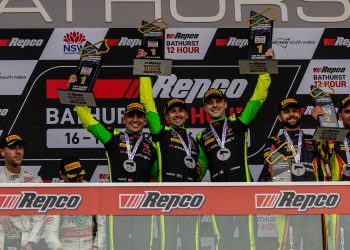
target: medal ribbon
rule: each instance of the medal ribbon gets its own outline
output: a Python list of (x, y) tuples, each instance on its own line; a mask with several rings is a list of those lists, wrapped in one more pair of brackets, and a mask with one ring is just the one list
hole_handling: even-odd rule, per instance
[(225, 118), (224, 122), (222, 135), (222, 139), (220, 139), (212, 124), (211, 123), (209, 124), (212, 132), (214, 136), (214, 137), (216, 140), (221, 149), (223, 149), (225, 145), (226, 139), (227, 122), (227, 118)]
[(124, 131), (125, 142), (126, 142), (128, 158), (129, 160), (133, 160), (134, 156), (135, 157), (137, 149), (138, 149), (139, 145), (141, 142), (143, 138), (143, 135), (140, 136), (136, 142), (132, 151), (131, 150), (129, 135), (125, 132)]
[(345, 137), (344, 142), (345, 150), (346, 154), (347, 164), (350, 164), (350, 157), (349, 146), (347, 137)]
[(288, 145), (291, 150), (293, 154), (294, 159), (296, 164), (300, 163), (301, 155), (302, 140), (303, 134), (302, 130), (299, 130), (298, 145), (297, 152), (295, 152), (295, 149), (292, 141), (287, 132), (284, 130), (283, 132), (285, 137), (286, 137), (288, 144)]
[(191, 146), (191, 142), (189, 134), (188, 134), (186, 130), (186, 133), (188, 141), (188, 147), (181, 136), (176, 130), (172, 128), (172, 129), (176, 134), (177, 136), (180, 140), (185, 150), (187, 156), (191, 156), (191, 150), (192, 150)]

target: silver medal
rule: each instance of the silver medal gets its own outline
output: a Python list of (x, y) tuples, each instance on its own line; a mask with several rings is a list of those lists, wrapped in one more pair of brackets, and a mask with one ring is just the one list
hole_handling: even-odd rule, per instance
[(350, 164), (346, 164), (343, 166), (342, 175), (349, 177), (350, 177)]
[(221, 161), (225, 161), (229, 159), (231, 155), (231, 154), (230, 150), (224, 147), (225, 148), (221, 148), (217, 153), (217, 158)]
[(123, 166), (126, 171), (130, 173), (134, 173), (136, 170), (136, 164), (133, 160), (127, 159), (129, 160), (124, 161)]
[(304, 175), (306, 170), (305, 171), (305, 166), (303, 164), (299, 163), (294, 163), (292, 166), (292, 174), (296, 176), (300, 176)]
[(196, 162), (191, 156), (187, 156), (184, 158), (184, 162), (187, 167), (191, 169), (194, 169), (196, 166)]

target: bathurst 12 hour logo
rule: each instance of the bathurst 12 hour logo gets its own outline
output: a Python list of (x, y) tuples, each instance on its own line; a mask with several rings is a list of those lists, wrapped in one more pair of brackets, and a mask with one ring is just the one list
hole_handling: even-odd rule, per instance
[(60, 210), (65, 209), (73, 210), (78, 208), (82, 201), (82, 197), (78, 194), (74, 194), (70, 195), (66, 194), (57, 195), (53, 194), (46, 194), (40, 195), (35, 192), (21, 192), (21, 194), (0, 194), (0, 210), (38, 210), (38, 212), (44, 213), (49, 210), (56, 209)]
[(119, 209), (160, 209), (164, 212), (170, 212), (174, 209), (197, 209), (201, 208), (205, 200), (205, 196), (202, 194), (163, 194), (157, 191), (146, 191), (142, 194), (119, 194)]
[(324, 208), (335, 208), (338, 204), (340, 200), (340, 195), (337, 193), (297, 193), (291, 190), (284, 190), (279, 193), (275, 193), (255, 194), (255, 205), (257, 209), (296, 209), (299, 211), (306, 211), (311, 208), (321, 209)]

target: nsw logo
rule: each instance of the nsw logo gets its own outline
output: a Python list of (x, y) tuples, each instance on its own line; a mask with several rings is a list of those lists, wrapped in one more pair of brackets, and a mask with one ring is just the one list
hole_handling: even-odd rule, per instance
[(306, 211), (311, 208), (319, 209), (326, 208), (335, 208), (338, 204), (340, 200), (340, 195), (337, 193), (297, 193), (291, 190), (284, 190), (279, 193), (275, 193), (255, 194), (255, 207), (258, 209), (296, 209), (299, 211)]
[(119, 194), (119, 209), (159, 209), (165, 212), (170, 212), (174, 209), (197, 209), (201, 208), (205, 200), (205, 196), (202, 194), (163, 194), (157, 191), (145, 191), (145, 194)]
[(83, 48), (83, 43), (86, 42), (86, 38), (85, 35), (79, 32), (74, 31), (66, 34), (64, 36), (63, 40), (66, 44), (63, 45), (63, 48), (64, 54), (76, 54), (79, 50)]

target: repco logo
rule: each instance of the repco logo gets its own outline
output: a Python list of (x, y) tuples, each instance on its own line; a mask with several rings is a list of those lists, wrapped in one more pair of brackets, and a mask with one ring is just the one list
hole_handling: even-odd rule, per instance
[(131, 48), (141, 46), (142, 40), (140, 39), (131, 39), (127, 37), (123, 37), (119, 38), (111, 38), (107, 39), (107, 45), (113, 47), (113, 46), (124, 47), (129, 47)]
[(22, 192), (22, 195), (10, 194), (0, 195), (0, 205), (1, 203), (0, 209), (6, 209), (29, 210), (36, 210), (43, 213), (49, 210), (54, 209), (70, 209), (70, 210), (78, 208), (82, 200), (81, 196), (77, 194), (71, 195), (64, 194), (60, 195), (48, 194), (43, 195), (39, 195), (35, 192)]
[(7, 43), (3, 43), (2, 42), (3, 46), (15, 47), (19, 47), (23, 48), (28, 47), (38, 47), (42, 46), (42, 45), (44, 41), (43, 39), (25, 39), (13, 38), (10, 40), (6, 40), (9, 42)]
[(245, 79), (213, 79), (215, 80), (198, 78), (194, 79), (178, 79), (176, 75), (172, 74), (171, 76), (159, 76), (155, 83), (153, 87), (153, 98), (177, 98), (184, 99), (186, 103), (192, 103), (195, 98), (203, 98), (206, 91), (211, 88), (220, 89), (225, 94), (227, 98), (240, 98), (248, 84), (248, 81)]
[(326, 73), (330, 74), (337, 73), (344, 73), (346, 69), (347, 68), (342, 67), (341, 69), (339, 66), (339, 68), (324, 66), (323, 67), (313, 68), (313, 73)]
[(340, 195), (337, 193), (299, 193), (299, 194), (294, 191), (281, 191), (280, 195), (279, 193), (270, 194), (256, 194), (255, 197), (256, 208), (261, 209), (270, 209), (274, 208), (285, 209), (296, 209), (299, 211), (306, 211), (311, 208), (321, 209), (324, 208), (335, 208), (338, 204), (340, 200)]
[(162, 194), (157, 191), (145, 191), (145, 194), (119, 194), (119, 209), (160, 209), (164, 212), (171, 212), (172, 209), (199, 209), (203, 204), (205, 200), (205, 196), (201, 194)]
[(193, 39), (198, 39), (199, 35), (200, 34), (187, 34), (179, 32), (175, 33), (177, 34), (173, 34), (171, 33), (166, 35), (166, 38), (169, 39), (178, 39), (182, 40)]
[(337, 46), (346, 47), (350, 48), (350, 40), (349, 38), (339, 37), (335, 38), (337, 39), (333, 38), (324, 38), (324, 46), (329, 47)]

